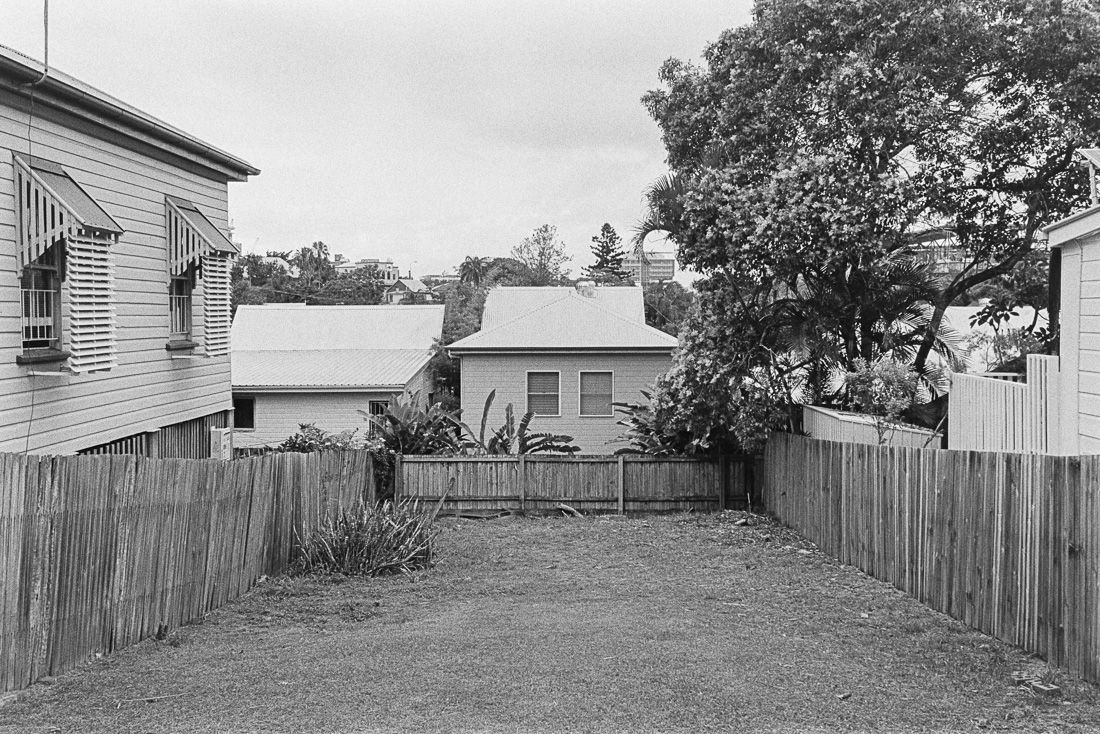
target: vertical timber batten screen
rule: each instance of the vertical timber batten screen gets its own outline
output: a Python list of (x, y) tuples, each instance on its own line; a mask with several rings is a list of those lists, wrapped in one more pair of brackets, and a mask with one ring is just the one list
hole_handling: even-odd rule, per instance
[(897, 587), (927, 605), (992, 636), (1024, 648), (1095, 683), (1100, 683), (1100, 456), (1068, 457), (890, 447), (820, 441), (784, 433), (770, 437), (763, 464), (762, 501), (770, 512), (836, 558)]
[(238, 461), (155, 459), (118, 455), (53, 457), (0, 454), (0, 692), (26, 687), (43, 676), (60, 674), (98, 653), (108, 653), (197, 618), (246, 592), (260, 575), (281, 573), (290, 559), (296, 533), (304, 538), (336, 509), (375, 499), (370, 454), (359, 453), (279, 454)]

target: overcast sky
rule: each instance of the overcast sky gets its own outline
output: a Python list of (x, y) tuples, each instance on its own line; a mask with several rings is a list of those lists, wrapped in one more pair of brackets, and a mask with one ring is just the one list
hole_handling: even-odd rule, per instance
[[(721, 31), (750, 21), (751, 0), (599, 0), (436, 2), (356, 0), (178, 0), (170, 3), (126, 0), (54, 0), (50, 4), (50, 64), (259, 167), (262, 173), (248, 182), (230, 184), (230, 216), (246, 251), (291, 250), (320, 240), (351, 259), (382, 256), (419, 276), (455, 267), (466, 255), (501, 256), (541, 224), (556, 224), (577, 269), (591, 262), (590, 239), (609, 221), (626, 241), (642, 210), (642, 191), (666, 169), (658, 128), (640, 104), (640, 96), (657, 86), (658, 66), (669, 57), (696, 60)], [(42, 0), (0, 0), (0, 43), (42, 60)]]

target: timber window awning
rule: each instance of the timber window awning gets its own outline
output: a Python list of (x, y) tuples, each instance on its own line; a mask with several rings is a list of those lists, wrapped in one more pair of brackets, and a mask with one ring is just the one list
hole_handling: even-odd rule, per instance
[(203, 291), (203, 331), (202, 340), (205, 356), (212, 357), (228, 355), (231, 320), (230, 295), (230, 274), (232, 258), (239, 254), (239, 249), (191, 202), (177, 197), (165, 196), (168, 264), (170, 278), (183, 275), (193, 268), (199, 273)]
[[(27, 160), (14, 156), (19, 239), (18, 258), (20, 272), (50, 262), (67, 286), (68, 326), (64, 339), (55, 338), (59, 354), (64, 340), (70, 371), (76, 373), (88, 373), (109, 370), (116, 362), (115, 320), (112, 246), (124, 230), (59, 164), (32, 157)], [(38, 319), (51, 318), (57, 337), (61, 331), (61, 292), (58, 288), (48, 315), (37, 314)], [(48, 296), (37, 301), (24, 299), (24, 321), (28, 303), (46, 303)]]

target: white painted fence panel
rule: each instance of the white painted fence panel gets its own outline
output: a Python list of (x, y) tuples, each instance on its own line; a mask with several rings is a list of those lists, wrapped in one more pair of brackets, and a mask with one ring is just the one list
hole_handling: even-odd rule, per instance
[(1030, 354), (1027, 359), (1027, 382), (1021, 383), (964, 374), (953, 375), (948, 410), (948, 449), (1037, 454), (1059, 454), (1058, 412), (1057, 405), (1059, 370), (1058, 357)]

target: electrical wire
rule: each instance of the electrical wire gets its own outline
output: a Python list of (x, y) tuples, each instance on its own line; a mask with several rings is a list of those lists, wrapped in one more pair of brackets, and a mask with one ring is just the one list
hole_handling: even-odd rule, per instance
[[(35, 87), (44, 82), (48, 76), (49, 70), (48, 50), (49, 46), (49, 33), (48, 0), (43, 0), (44, 4), (43, 16), (44, 30), (44, 65), (41, 77), (35, 81), (28, 84), (29, 102), (28, 121), (26, 138), (27, 142), (28, 157), (33, 159), (33, 123), (35, 116)], [(31, 367), (30, 413), (28, 417), (23, 455), (28, 456), (36, 405), (37, 379)]]

